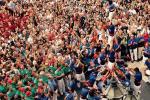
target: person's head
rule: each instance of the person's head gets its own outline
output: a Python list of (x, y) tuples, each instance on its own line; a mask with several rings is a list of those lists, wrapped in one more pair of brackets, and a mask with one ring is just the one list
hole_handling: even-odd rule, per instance
[(139, 33), (142, 31), (137, 31), (137, 36), (140, 37), (143, 35)]
[(147, 43), (149, 42), (145, 43), (145, 47), (149, 47), (149, 43)]
[(150, 62), (150, 58), (148, 58), (149, 63)]
[(136, 72), (140, 72), (139, 68), (136, 67), (134, 70)]
[(132, 33), (131, 38), (132, 39), (134, 39), (134, 35)]

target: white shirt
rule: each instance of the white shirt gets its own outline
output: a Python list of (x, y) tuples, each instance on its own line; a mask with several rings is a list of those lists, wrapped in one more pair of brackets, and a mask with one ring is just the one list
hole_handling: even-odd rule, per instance
[(16, 5), (15, 6), (15, 2), (14, 4), (11, 0), (7, 5), (10, 9), (14, 10)]
[(130, 8), (129, 12), (133, 14), (137, 14), (138, 13), (134, 10), (136, 9), (133, 9), (131, 10)]
[(31, 44), (33, 43), (33, 38), (30, 36), (27, 41)]

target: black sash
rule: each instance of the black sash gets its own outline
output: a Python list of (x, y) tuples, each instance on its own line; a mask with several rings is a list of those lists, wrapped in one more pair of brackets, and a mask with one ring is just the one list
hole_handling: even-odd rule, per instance
[(145, 53), (144, 54), (145, 57), (149, 57), (150, 55)]
[(143, 47), (145, 43), (146, 42), (142, 41), (138, 43), (138, 47)]
[(137, 45), (133, 45), (129, 46), (130, 49), (134, 49), (137, 48)]
[(115, 62), (115, 58), (113, 59), (109, 58), (109, 60), (112, 64), (113, 63)]

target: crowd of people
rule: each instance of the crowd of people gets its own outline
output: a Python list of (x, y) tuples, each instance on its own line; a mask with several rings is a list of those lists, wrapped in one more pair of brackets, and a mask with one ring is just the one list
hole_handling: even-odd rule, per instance
[[(5, 100), (58, 100), (99, 100), (105, 98), (107, 98), (105, 89), (110, 85), (112, 77), (116, 78), (118, 82), (124, 84), (131, 81), (130, 70), (125, 62), (138, 62), (142, 60), (150, 70), (150, 4), (150, 0), (0, 0), (0, 99)], [(135, 78), (134, 82), (135, 86), (141, 86), (142, 75), (138, 68), (135, 68)]]

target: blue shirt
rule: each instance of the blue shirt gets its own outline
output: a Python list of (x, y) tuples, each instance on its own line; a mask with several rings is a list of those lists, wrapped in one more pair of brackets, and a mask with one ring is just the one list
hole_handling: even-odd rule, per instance
[(122, 81), (123, 85), (125, 85), (127, 88), (130, 84), (130, 80), (126, 79)]
[(135, 76), (135, 80), (139, 82), (142, 80), (142, 76), (141, 72), (136, 72), (134, 78)]
[(115, 30), (115, 26), (114, 25), (110, 25), (108, 29), (109, 33), (112, 33), (109, 35), (114, 35)]
[[(92, 72), (89, 77), (89, 81), (91, 84), (95, 84), (94, 83), (96, 79), (96, 74), (93, 72)], [(95, 75), (94, 76), (94, 74), (95, 74)]]
[(72, 93), (68, 93), (66, 97), (66, 100), (74, 100), (74, 95)]
[(90, 78), (88, 82), (92, 85), (93, 85), (96, 79), (92, 77), (93, 78)]
[(57, 89), (57, 85), (55, 81), (56, 80), (49, 80), (48, 83), (49, 88), (53, 91), (55, 91), (56, 87)]
[(91, 61), (90, 57), (85, 57), (81, 60), (87, 65), (89, 65), (90, 61)]
[(113, 47), (114, 50), (118, 49), (119, 45), (118, 44), (114, 44)]
[(109, 11), (113, 11), (115, 9), (115, 5), (113, 3), (109, 5)]
[(150, 63), (147, 59), (145, 62), (145, 64), (148, 68), (150, 71)]
[(146, 47), (145, 49), (144, 47), (144, 56), (149, 58), (150, 56), (150, 47)]
[(144, 37), (140, 36), (142, 37), (137, 37), (136, 40), (137, 42), (144, 41)]
[(72, 89), (76, 89), (77, 87), (77, 83), (76, 82), (72, 80), (69, 85), (70, 88)]
[(48, 100), (48, 97), (44, 96), (38, 96), (40, 97), (36, 100)]
[(137, 39), (135, 38), (133, 39), (129, 39), (128, 44), (129, 46), (130, 44), (130, 49), (133, 49), (137, 47), (138, 45)]
[(145, 52), (149, 54), (150, 54), (150, 47), (148, 47), (144, 49)]
[(89, 56), (95, 53), (95, 48), (91, 48), (93, 49), (88, 49), (88, 54)]
[(115, 52), (114, 51), (110, 51), (109, 56), (110, 59), (115, 59)]
[(128, 44), (133, 45), (137, 44), (137, 39), (133, 38), (135, 39), (129, 39)]
[(93, 48), (92, 47), (91, 54), (94, 54), (96, 50), (97, 49)]
[(137, 37), (136, 40), (137, 42), (139, 47), (143, 47), (145, 42), (144, 41), (144, 37), (140, 36), (142, 37)]
[(128, 80), (132, 79), (131, 78), (131, 74), (128, 72), (126, 72), (125, 75)]
[(96, 80), (96, 73), (94, 72), (92, 72), (89, 77), (91, 78), (95, 78)]
[(103, 87), (103, 82), (101, 81), (100, 80), (97, 84), (98, 89), (101, 90)]
[(101, 53), (100, 56), (100, 60), (105, 60), (106, 57), (104, 53)]
[(88, 41), (86, 44), (86, 47), (90, 47), (90, 43)]
[(89, 90), (86, 88), (82, 88), (81, 93), (82, 96), (85, 97), (88, 95)]
[(150, 38), (148, 38), (148, 42), (150, 43)]
[(88, 95), (88, 100), (100, 100), (100, 98), (96, 96), (92, 96)]

